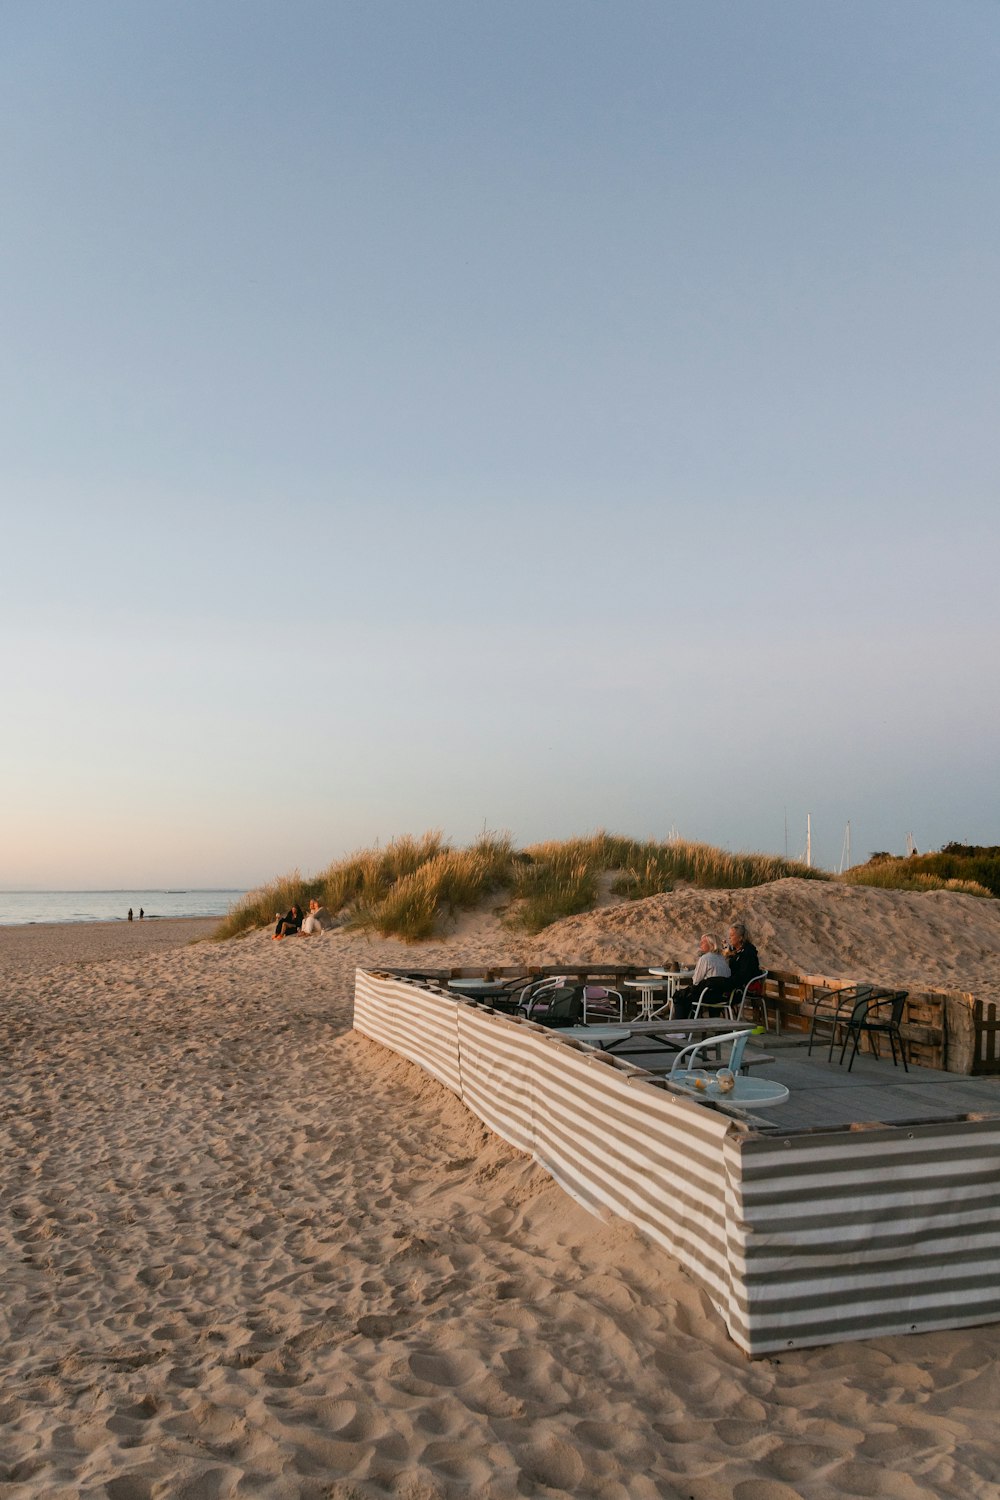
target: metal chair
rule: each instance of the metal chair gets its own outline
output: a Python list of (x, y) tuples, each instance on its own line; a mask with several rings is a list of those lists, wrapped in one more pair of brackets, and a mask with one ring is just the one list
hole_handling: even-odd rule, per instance
[(527, 977), (522, 975), (503, 981), (505, 994), (494, 996), (489, 1003), (496, 1009), (511, 1014), (516, 1014), (520, 1009), (525, 989), (531, 985), (531, 981)]
[(616, 1015), (619, 1022), (624, 1020), (624, 999), (619, 991), (603, 985), (593, 984), (585, 984), (582, 991), (584, 1024), (590, 1024), (592, 1019), (606, 1021), (609, 1016)]
[(701, 986), (691, 1014), (693, 1019), (699, 1018), (704, 1005), (734, 1020), (733, 1004), (734, 992), (731, 987), (727, 988), (729, 981), (721, 978), (714, 978), (707, 981)]
[(518, 1013), (543, 1025), (554, 1026), (566, 1026), (576, 1024), (581, 1021), (583, 1012), (577, 983), (568, 976), (555, 976), (537, 981), (523, 990), (517, 1009)]
[[(770, 1030), (764, 988), (764, 983), (768, 976), (768, 971), (764, 969), (744, 986), (740, 995), (739, 1003), (735, 1007), (735, 1022), (742, 1022), (744, 1009), (748, 1003), (753, 1007), (759, 1005), (765, 1031)], [(780, 1016), (776, 1005), (775, 1014), (776, 1034), (780, 1034)]]
[(752, 1032), (748, 1029), (739, 1032), (735, 1031), (708, 1038), (704, 1038), (679, 1050), (672, 1063), (671, 1074), (684, 1072), (690, 1069), (699, 1053), (710, 1048), (717, 1049), (721, 1043), (731, 1042), (732, 1046), (726, 1067), (735, 1074), (739, 1073), (743, 1065), (743, 1054)]
[[(908, 991), (898, 991), (869, 997), (856, 1003), (846, 1026), (840, 1060), (842, 1064), (849, 1040), (853, 1039), (853, 1046), (849, 1063), (850, 1072), (858, 1051), (861, 1035), (869, 1036), (871, 1049), (875, 1056), (879, 1058), (878, 1037), (886, 1035), (889, 1039), (894, 1067), (896, 1067), (896, 1045), (897, 1039), (905, 1073), (908, 1072), (904, 1043), (900, 1029), (904, 1007), (908, 996)], [(884, 1011), (887, 1007), (889, 1012), (878, 1019), (872, 1019), (876, 1012)]]
[[(753, 1110), (778, 1104), (789, 1098), (788, 1086), (775, 1081), (741, 1076), (744, 1050), (751, 1031), (745, 1030), (725, 1034), (690, 1045), (679, 1052), (667, 1079), (688, 1093), (709, 1102), (720, 1103), (738, 1111)], [(691, 1068), (703, 1048), (731, 1040), (732, 1045), (727, 1068), (734, 1076), (723, 1083), (718, 1072), (710, 1074)], [(683, 1059), (686, 1065), (679, 1066)]]
[(829, 1043), (827, 1062), (832, 1062), (834, 1046), (841, 1039), (840, 1030), (845, 1026), (857, 1003), (869, 1000), (874, 992), (874, 985), (851, 985), (835, 989), (822, 989), (815, 994), (810, 1026), (807, 1056), (811, 1055), (812, 1047), (815, 1041), (825, 1041)]

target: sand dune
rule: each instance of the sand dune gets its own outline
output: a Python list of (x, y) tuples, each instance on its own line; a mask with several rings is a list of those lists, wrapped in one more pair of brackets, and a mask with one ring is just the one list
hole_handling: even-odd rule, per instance
[(978, 995), (1000, 994), (1000, 902), (948, 892), (913, 893), (786, 879), (761, 887), (736, 892), (687, 889), (564, 920), (536, 938), (537, 949), (568, 959), (655, 963), (662, 955), (692, 955), (702, 930), (723, 936), (731, 918), (745, 920), (765, 963), (773, 968), (840, 977), (863, 977), (887, 984), (973, 990)]
[(704, 1297), (672, 1262), (628, 1228), (589, 1217), (525, 1159), (492, 1137), (439, 1085), (349, 1031), (354, 964), (649, 958), (689, 951), (701, 928), (745, 912), (767, 959), (836, 973), (828, 944), (874, 977), (910, 978), (898, 965), (939, 965), (941, 983), (986, 973), (999, 946), (993, 904), (952, 896), (910, 897), (784, 882), (752, 893), (682, 893), (569, 920), (532, 941), (510, 939), (487, 916), (451, 939), (416, 949), (341, 933), (274, 944), (264, 932), (224, 945), (185, 943), (209, 923), (0, 930), (4, 985), (0, 1055), (0, 1139), (3, 1378), (0, 1394), (0, 1497), (402, 1497), (578, 1496), (772, 1500), (840, 1495), (996, 1496), (1000, 1478), (994, 1435), (999, 1331), (991, 1328), (842, 1345), (749, 1364), (729, 1341)]

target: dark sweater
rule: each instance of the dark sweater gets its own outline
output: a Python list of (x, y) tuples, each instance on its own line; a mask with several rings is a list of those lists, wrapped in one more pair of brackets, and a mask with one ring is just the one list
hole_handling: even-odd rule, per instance
[(742, 989), (761, 972), (761, 966), (756, 947), (746, 939), (741, 949), (729, 956), (728, 960), (730, 968), (732, 989)]

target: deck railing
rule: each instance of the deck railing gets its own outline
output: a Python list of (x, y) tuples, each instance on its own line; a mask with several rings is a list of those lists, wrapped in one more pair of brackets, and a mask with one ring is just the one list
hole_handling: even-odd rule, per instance
[[(902, 1031), (908, 1047), (907, 1057), (914, 1065), (940, 1069), (959, 1074), (1000, 1075), (1000, 1021), (997, 1004), (979, 1001), (965, 990), (909, 989)], [(593, 962), (582, 964), (464, 966), (428, 969), (417, 967), (387, 971), (402, 977), (413, 975), (447, 984), (448, 979), (479, 976), (492, 980), (512, 979), (522, 975), (528, 980), (563, 974), (578, 981), (596, 980), (620, 989), (624, 981), (648, 972), (648, 965)], [(855, 984), (873, 983), (869, 975), (805, 975), (794, 971), (772, 970), (766, 983), (765, 994), (772, 1017), (777, 1011), (783, 1031), (808, 1030), (817, 996), (823, 992)], [(678, 958), (664, 955), (661, 960), (664, 966), (681, 966)], [(909, 988), (901, 983), (896, 988)]]

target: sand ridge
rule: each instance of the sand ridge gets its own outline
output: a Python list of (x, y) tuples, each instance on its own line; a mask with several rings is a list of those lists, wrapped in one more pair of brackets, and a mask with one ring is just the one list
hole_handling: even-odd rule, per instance
[[(532, 940), (499, 937), (495, 925), (417, 949), (342, 932), (273, 944), (264, 932), (225, 944), (137, 941), (122, 923), (47, 944), (40, 929), (1, 930), (0, 1141), (3, 1378), (0, 1384), (0, 1497), (290, 1496), (419, 1500), (553, 1495), (758, 1500), (841, 1495), (995, 1496), (1000, 1474), (994, 1435), (999, 1331), (992, 1328), (855, 1343), (749, 1363), (728, 1339), (703, 1295), (672, 1261), (627, 1227), (588, 1216), (527, 1160), (490, 1135), (433, 1079), (349, 1031), (355, 964), (463, 963), (584, 958), (583, 944), (627, 943), (627, 927), (669, 922), (672, 901), (686, 941), (701, 893), (681, 893), (569, 921)], [(769, 918), (763, 893), (711, 894), (728, 913), (734, 899), (774, 925), (773, 946), (800, 941), (779, 913), (799, 910), (795, 892), (776, 891)], [(956, 952), (985, 918), (940, 902)], [(875, 925), (907, 925), (890, 902)], [(825, 910), (829, 922), (848, 920), (834, 900)]]

